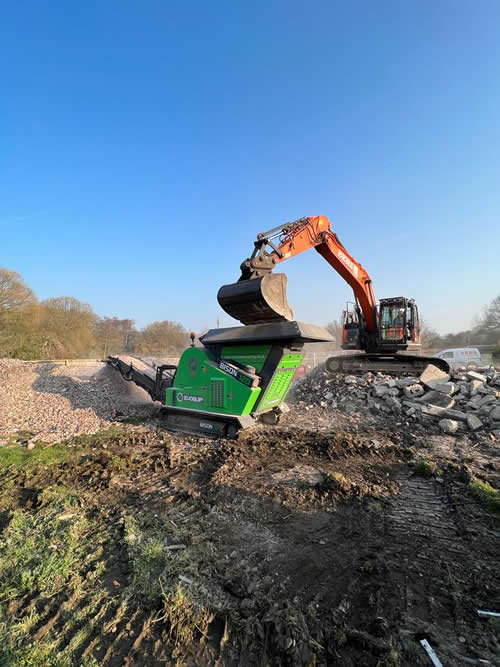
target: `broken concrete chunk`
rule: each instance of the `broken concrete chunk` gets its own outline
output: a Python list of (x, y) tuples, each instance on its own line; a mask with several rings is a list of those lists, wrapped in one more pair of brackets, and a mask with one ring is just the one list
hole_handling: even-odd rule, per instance
[(500, 406), (495, 406), (489, 413), (489, 418), (492, 423), (496, 422), (500, 422)]
[(471, 397), (476, 395), (478, 392), (480, 388), (484, 386), (484, 383), (478, 380), (472, 380), (470, 383), (470, 393)]
[(438, 391), (444, 394), (453, 395), (457, 390), (457, 386), (452, 382), (431, 381), (427, 383), (428, 387), (436, 391)]
[(458, 429), (458, 422), (454, 420), (450, 419), (441, 419), (439, 422), (439, 426), (444, 433), (451, 434), (456, 433)]
[(430, 363), (424, 370), (420, 376), (420, 381), (427, 386), (429, 382), (447, 382), (450, 380), (450, 376), (446, 373)]
[(467, 423), (471, 431), (475, 431), (482, 427), (483, 425), (482, 421), (475, 415), (470, 413), (468, 414), (467, 415)]
[(358, 378), (352, 375), (349, 375), (344, 378), (344, 383), (350, 385), (352, 385), (357, 384)]
[(444, 408), (452, 408), (455, 404), (455, 400), (449, 396), (440, 392), (435, 390), (432, 390), (425, 393), (420, 400), (422, 402), (427, 403)]
[(422, 396), (424, 393), (424, 388), (419, 384), (412, 384), (407, 386), (403, 386), (403, 393), (405, 397), (410, 398), (416, 398)]
[(487, 395), (482, 397), (479, 403), (479, 407), (482, 407), (491, 403), (494, 403), (496, 400), (496, 396), (492, 395)]
[(387, 394), (389, 394), (389, 387), (383, 384), (374, 384), (372, 388), (373, 396), (379, 398), (386, 395)]
[(477, 380), (484, 383), (487, 379), (485, 376), (474, 371), (468, 371), (466, 374), (467, 378), (471, 380)]
[(444, 408), (437, 406), (428, 404), (424, 404), (421, 408), (422, 413), (431, 416), (435, 417), (448, 418), (453, 420), (466, 422), (467, 417), (466, 413), (456, 410)]
[(387, 396), (385, 399), (386, 405), (390, 408), (391, 412), (396, 413), (401, 411), (401, 407), (402, 407), (401, 401), (397, 398), (393, 396)]
[(396, 386), (400, 388), (402, 388), (410, 386), (415, 384), (419, 382), (418, 381), (417, 378), (413, 377), (404, 377), (406, 378), (401, 378), (397, 380), (396, 381)]
[(482, 395), (476, 395), (467, 402), (467, 407), (473, 409), (478, 409), (482, 399)]

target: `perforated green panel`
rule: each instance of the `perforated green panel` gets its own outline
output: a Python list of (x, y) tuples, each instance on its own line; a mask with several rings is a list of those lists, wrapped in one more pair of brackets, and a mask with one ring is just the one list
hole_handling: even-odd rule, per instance
[(278, 371), (259, 406), (258, 410), (261, 411), (278, 405), (282, 402), (287, 394), (295, 373), (295, 369), (287, 370)]
[(211, 407), (221, 408), (225, 408), (225, 400), (224, 396), (225, 392), (225, 381), (222, 379), (212, 379), (210, 384), (211, 396)]

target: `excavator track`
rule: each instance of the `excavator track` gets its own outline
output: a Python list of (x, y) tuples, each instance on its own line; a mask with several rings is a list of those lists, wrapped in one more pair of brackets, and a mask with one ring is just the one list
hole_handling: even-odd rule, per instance
[(416, 355), (398, 354), (392, 354), (363, 353), (359, 354), (348, 354), (331, 357), (326, 360), (325, 366), (328, 371), (334, 373), (384, 372), (389, 374), (418, 373), (422, 372), (429, 364), (436, 366), (441, 370), (448, 373), (450, 369), (449, 365), (445, 360), (436, 358)]

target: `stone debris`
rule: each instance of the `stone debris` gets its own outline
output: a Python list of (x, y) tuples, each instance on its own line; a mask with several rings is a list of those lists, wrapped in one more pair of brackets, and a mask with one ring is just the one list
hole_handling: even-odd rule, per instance
[(398, 419), (397, 423), (424, 422), (428, 425), (435, 423), (438, 432), (455, 433), (500, 430), (500, 372), (492, 368), (482, 373), (451, 371), (451, 375), (433, 366), (428, 366), (419, 377), (411, 376), (395, 378), (385, 374), (368, 372), (362, 375), (345, 375), (328, 373), (323, 366), (319, 366), (294, 384), (289, 399), (309, 410), (318, 405), (325, 409), (337, 409), (348, 414), (355, 413), (387, 420)]
[(439, 421), (439, 426), (443, 432), (448, 434), (452, 434), (457, 432), (459, 426), (458, 422), (451, 419), (443, 419)]
[(475, 415), (471, 413), (467, 414), (467, 423), (471, 431), (475, 431), (481, 428), (483, 425), (482, 421)]
[(156, 409), (147, 393), (132, 383), (126, 381), (115, 371), (101, 363), (90, 365), (58, 365), (51, 363), (36, 364), (10, 359), (0, 359), (0, 445), (21, 431), (28, 447), (30, 442), (41, 441), (49, 443), (57, 442), (81, 434), (91, 434), (110, 427), (112, 423), (130, 415), (146, 417), (151, 416)]
[(447, 382), (450, 380), (450, 376), (446, 373), (430, 363), (421, 374), (419, 380), (423, 385), (428, 386), (432, 389), (434, 384), (437, 382)]

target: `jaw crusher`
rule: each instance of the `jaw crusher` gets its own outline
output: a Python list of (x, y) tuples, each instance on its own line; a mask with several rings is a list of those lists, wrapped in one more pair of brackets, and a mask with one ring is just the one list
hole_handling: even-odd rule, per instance
[(109, 356), (106, 362), (120, 372), (126, 380), (132, 381), (147, 391), (153, 400), (161, 402), (165, 426), (170, 430), (211, 437), (237, 438), (240, 431), (259, 423), (276, 424), (283, 413), (287, 411), (285, 400), (292, 383), (293, 377), (304, 356), (303, 347), (305, 343), (330, 342), (334, 339), (326, 330), (320, 327), (295, 321), (282, 321), (210, 330), (199, 338), (199, 345), (193, 344), (182, 353), (178, 365), (147, 366), (142, 360), (121, 356)]

